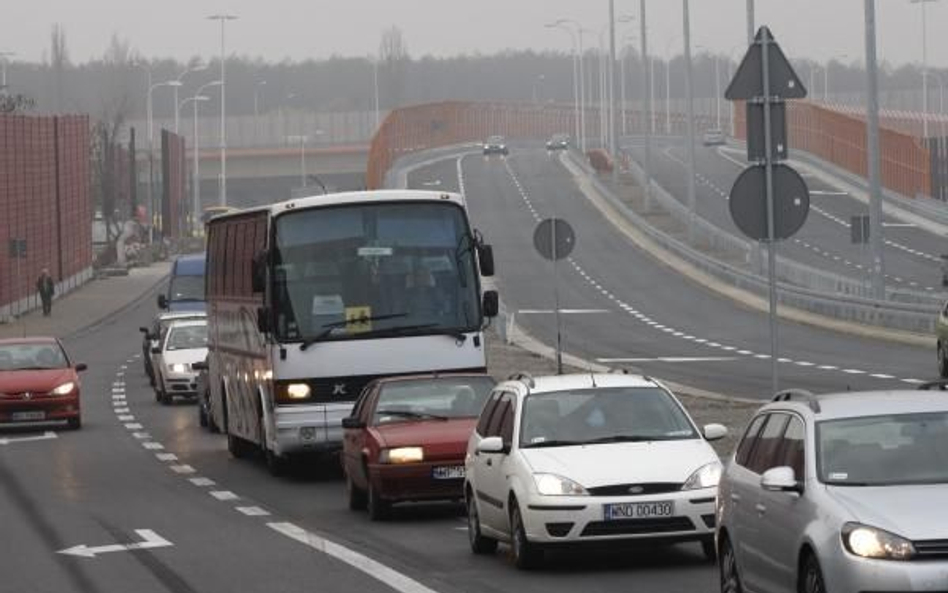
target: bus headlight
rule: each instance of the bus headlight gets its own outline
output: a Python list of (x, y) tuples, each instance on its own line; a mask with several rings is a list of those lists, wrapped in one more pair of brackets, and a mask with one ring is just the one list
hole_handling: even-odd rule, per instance
[(287, 397), (292, 400), (301, 400), (309, 398), (311, 394), (311, 388), (306, 383), (291, 383), (285, 386), (285, 390)]

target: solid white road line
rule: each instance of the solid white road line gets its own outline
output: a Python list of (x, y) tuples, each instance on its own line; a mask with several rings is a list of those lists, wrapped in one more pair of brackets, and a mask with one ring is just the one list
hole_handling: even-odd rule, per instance
[(599, 358), (596, 362), (605, 363), (636, 363), (657, 362), (672, 363), (727, 362), (741, 360), (736, 357), (652, 357), (650, 358)]
[[(611, 313), (611, 311), (602, 309), (561, 309), (558, 311), (562, 314), (602, 314)], [(551, 309), (525, 309), (517, 311), (518, 314), (553, 314), (555, 311)]]
[(288, 537), (313, 549), (346, 563), (369, 576), (387, 585), (400, 593), (436, 593), (436, 592), (411, 578), (381, 563), (358, 552), (309, 532), (291, 523), (267, 523), (268, 527)]

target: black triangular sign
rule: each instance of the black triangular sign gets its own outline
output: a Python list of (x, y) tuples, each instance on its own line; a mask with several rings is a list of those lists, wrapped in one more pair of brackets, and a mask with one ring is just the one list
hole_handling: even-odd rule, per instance
[(750, 47), (725, 93), (725, 98), (729, 100), (747, 100), (764, 96), (762, 65), (762, 41), (766, 33), (770, 40), (768, 51), (770, 71), (770, 96), (785, 99), (801, 99), (806, 97), (807, 91), (767, 27), (760, 28), (755, 38), (755, 43)]

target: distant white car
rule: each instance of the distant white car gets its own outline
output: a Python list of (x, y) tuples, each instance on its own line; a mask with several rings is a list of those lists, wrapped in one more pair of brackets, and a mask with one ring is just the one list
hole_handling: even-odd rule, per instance
[(483, 153), (485, 156), (493, 154), (499, 154), (505, 156), (509, 155), (509, 150), (504, 137), (495, 135), (489, 137), (483, 146)]
[(714, 556), (715, 495), (723, 466), (707, 441), (722, 438), (728, 432), (722, 425), (708, 425), (701, 432), (672, 393), (655, 380), (635, 375), (583, 375), (530, 378), (522, 375), (496, 386), (484, 407), (467, 447), (465, 494), (470, 545), (475, 554), (493, 553), (499, 541), (510, 542), (516, 566), (527, 569), (541, 563), (546, 547), (632, 539), (664, 544), (688, 541), (700, 541), (705, 555)]
[(207, 356), (207, 320), (185, 320), (172, 322), (159, 346), (152, 351), (156, 356), (154, 367), (156, 378), (155, 384), (156, 400), (165, 405), (171, 405), (175, 396), (193, 398), (197, 397), (197, 379), (198, 371), (193, 368), (194, 363), (203, 362)]
[(726, 144), (726, 137), (723, 131), (719, 129), (709, 129), (704, 132), (702, 141), (705, 146), (713, 146)]

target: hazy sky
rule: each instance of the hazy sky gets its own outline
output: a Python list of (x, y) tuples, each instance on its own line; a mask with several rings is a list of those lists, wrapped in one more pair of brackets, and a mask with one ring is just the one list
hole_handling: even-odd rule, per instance
[[(573, 18), (595, 32), (587, 37), (589, 44), (598, 43), (598, 33), (607, 19), (607, 0), (167, 0), (146, 2), (142, 0), (13, 0), (5, 2), (0, 27), (0, 50), (14, 51), (24, 60), (40, 60), (49, 42), (50, 25), (57, 21), (64, 26), (73, 62), (102, 54), (113, 31), (125, 37), (144, 55), (182, 58), (219, 53), (219, 27), (203, 18), (210, 13), (225, 11), (239, 15), (241, 19), (228, 25), (228, 51), (270, 60), (320, 58), (332, 55), (366, 55), (377, 51), (380, 32), (392, 24), (402, 28), (412, 56), (428, 54), (489, 53), (509, 48), (566, 49), (569, 43), (566, 33), (543, 28), (544, 23), (557, 18)], [(789, 56), (822, 59), (846, 55), (850, 61), (863, 58), (863, 0), (757, 0), (758, 24), (768, 23)], [(745, 30), (745, 0), (691, 0), (693, 43), (738, 56), (743, 49)], [(878, 0), (879, 58), (897, 64), (921, 60), (921, 9), (907, 0)], [(650, 43), (653, 53), (681, 51), (681, 2), (677, 0), (648, 0)], [(948, 1), (927, 5), (929, 28), (929, 58), (932, 65), (948, 66), (948, 37), (942, 33), (948, 23)], [(616, 0), (617, 12), (638, 15), (639, 0)], [(638, 35), (638, 25), (623, 25), (624, 29)]]

